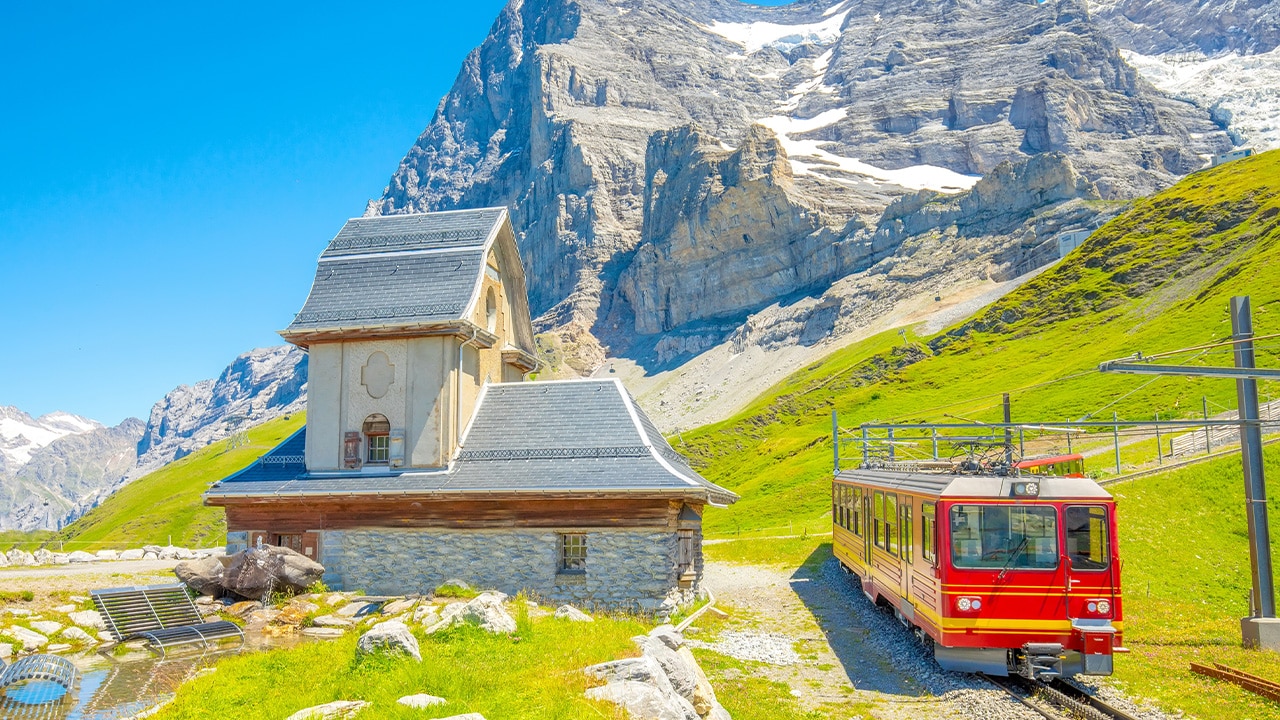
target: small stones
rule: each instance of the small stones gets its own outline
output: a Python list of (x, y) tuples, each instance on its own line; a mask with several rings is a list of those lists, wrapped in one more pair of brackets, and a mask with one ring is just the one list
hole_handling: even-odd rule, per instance
[(794, 640), (786, 636), (776, 634), (733, 631), (724, 631), (714, 644), (700, 641), (685, 641), (691, 647), (708, 649), (739, 660), (761, 662), (773, 665), (784, 666), (796, 665), (800, 662), (800, 658), (793, 649)]
[(38, 620), (30, 622), (31, 628), (45, 635), (52, 635), (60, 631), (64, 627), (56, 622), (45, 620)]
[(54, 608), (53, 607), (53, 611), (62, 614), (67, 614), (76, 611), (77, 606), (73, 604), (68, 604), (66, 605), (61, 605)]
[(72, 645), (65, 643), (54, 643), (56, 644), (51, 644), (46, 647), (46, 651), (52, 653), (57, 653), (66, 651), (71, 649)]
[(484, 716), (479, 713), (466, 713), (464, 714), (455, 715), (438, 719), (441, 720), (485, 720)]
[(256, 601), (242, 601), (230, 605), (225, 611), (237, 617), (244, 617), (262, 608), (261, 602)]
[(567, 604), (558, 607), (553, 616), (558, 619), (565, 619), (576, 622), (594, 622), (594, 618), (572, 606)]
[(95, 644), (96, 640), (86, 632), (80, 628), (72, 626), (62, 630), (60, 634), (63, 638), (76, 642), (87, 644)]
[(19, 626), (16, 626), (5, 629), (4, 633), (22, 643), (25, 650), (34, 650), (45, 646), (48, 642), (48, 638), (40, 633)]
[(364, 655), (383, 653), (405, 653), (420, 662), (422, 658), (417, 640), (406, 625), (397, 621), (387, 621), (379, 623), (360, 637), (357, 643), (357, 654)]
[(381, 610), (382, 614), (387, 615), (396, 615), (409, 610), (418, 602), (416, 598), (401, 598), (387, 603)]
[(417, 694), (399, 698), (396, 703), (409, 707), (418, 709), (430, 707), (436, 705), (444, 704), (448, 701), (443, 698), (426, 694)]
[(331, 615), (317, 616), (312, 621), (315, 626), (322, 627), (344, 628), (353, 626), (355, 623), (352, 619)]
[(301, 629), (300, 633), (305, 636), (327, 639), (334, 639), (342, 637), (345, 633), (342, 629), (333, 627), (307, 627)]
[(349, 617), (366, 616), (376, 611), (378, 606), (376, 603), (371, 603), (356, 601), (344, 606), (338, 610), (336, 614), (343, 617)]
[(66, 613), (68, 618), (79, 627), (89, 628), (103, 630), (106, 626), (105, 622), (97, 610), (85, 610)]
[(364, 701), (344, 701), (340, 700), (301, 710), (289, 716), (286, 720), (339, 720), (352, 717), (370, 704)]
[(447, 606), (442, 613), (442, 619), (426, 630), (430, 634), (461, 624), (467, 623), (475, 625), (488, 632), (495, 633), (514, 633), (517, 629), (516, 623), (503, 605), (506, 596), (502, 593), (485, 592), (466, 603), (458, 603)]
[(439, 620), (439, 611), (435, 605), (427, 603), (423, 603), (414, 609), (412, 619), (413, 623), (420, 625), (431, 625)]

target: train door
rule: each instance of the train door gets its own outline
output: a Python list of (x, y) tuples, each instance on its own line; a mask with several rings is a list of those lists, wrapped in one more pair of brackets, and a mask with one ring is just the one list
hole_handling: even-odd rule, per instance
[(874, 493), (867, 488), (862, 494), (863, 517), (865, 517), (863, 539), (863, 551), (865, 560), (867, 564), (869, 576), (873, 560), (873, 555), (872, 551), (875, 533), (874, 526), (875, 522), (872, 505), (872, 500)]
[(912, 510), (914, 498), (904, 495), (900, 497), (898, 509), (898, 527), (900, 534), (900, 557), (902, 561), (902, 572), (900, 576), (900, 588), (903, 598), (910, 602), (911, 598), (911, 578), (915, 552), (913, 514)]

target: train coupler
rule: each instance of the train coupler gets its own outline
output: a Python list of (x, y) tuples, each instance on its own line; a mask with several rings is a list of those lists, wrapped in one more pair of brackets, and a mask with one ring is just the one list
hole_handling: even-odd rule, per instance
[(1064, 649), (1062, 644), (1056, 643), (1028, 643), (1023, 646), (1023, 651), (1017, 669), (1018, 674), (1030, 680), (1045, 680), (1063, 676), (1063, 669)]

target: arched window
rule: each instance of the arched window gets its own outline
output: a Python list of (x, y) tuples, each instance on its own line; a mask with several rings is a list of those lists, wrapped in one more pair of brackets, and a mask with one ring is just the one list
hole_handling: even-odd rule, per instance
[(496, 294), (493, 288), (489, 288), (486, 299), (486, 329), (492, 333), (497, 333), (498, 315), (498, 306)]
[(367, 464), (376, 464), (385, 465), (389, 463), (390, 445), (390, 421), (382, 414), (374, 414), (367, 417), (363, 425), (362, 432), (365, 437), (367, 450), (366, 459)]

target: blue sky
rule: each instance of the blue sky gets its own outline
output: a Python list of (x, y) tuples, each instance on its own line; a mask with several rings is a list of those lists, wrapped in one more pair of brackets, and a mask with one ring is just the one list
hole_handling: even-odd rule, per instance
[(130, 415), (145, 418), (152, 404), (174, 387), (216, 376), (235, 356), (252, 348), (282, 343), (275, 331), (286, 326), (306, 297), (316, 257), (346, 218), (361, 215), (368, 199), (378, 197), (400, 159), (429, 121), (469, 50), (482, 41), (505, 0), (473, 0), (463, 3), (145, 3), (0, 3), (0, 82), (5, 94), (0, 119), (0, 403), (38, 415), (60, 409), (114, 424)]
[(34, 415), (62, 409), (113, 424), (130, 415), (145, 418), (152, 404), (176, 385), (216, 376), (238, 353), (282, 342), (274, 331), (286, 326), (305, 298), (316, 257), (346, 218), (362, 214), (366, 200), (377, 196), (451, 84), (467, 52), (483, 39), (504, 1), (474, 0), (464, 3), (344, 4), (99, 3), (82, 5), (5, 2), (0, 9), (0, 78), (6, 94), (0, 119), (0, 303), (4, 310), (0, 349), (0, 405), (14, 405)]

